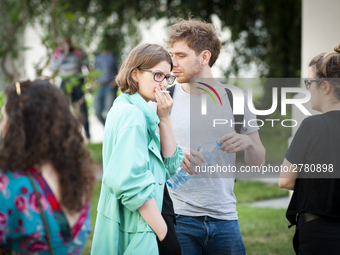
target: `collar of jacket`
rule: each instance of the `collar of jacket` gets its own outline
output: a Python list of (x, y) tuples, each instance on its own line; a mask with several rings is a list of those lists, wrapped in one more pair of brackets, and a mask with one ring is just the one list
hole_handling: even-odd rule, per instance
[(156, 113), (155, 112), (145, 100), (136, 92), (135, 94), (131, 95), (124, 93), (122, 93), (127, 99), (130, 103), (136, 106), (143, 112), (146, 119), (149, 133), (155, 138), (156, 136), (156, 129), (159, 123), (159, 119)]

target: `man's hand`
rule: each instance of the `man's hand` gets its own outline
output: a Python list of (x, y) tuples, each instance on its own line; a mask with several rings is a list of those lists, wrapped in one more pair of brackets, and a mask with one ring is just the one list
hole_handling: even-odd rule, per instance
[(223, 142), (223, 143), (220, 148), (220, 150), (226, 151), (228, 153), (237, 153), (235, 152), (246, 150), (249, 146), (253, 145), (253, 142), (251, 138), (247, 135), (240, 134), (233, 132), (235, 133), (230, 133), (225, 135), (221, 137), (218, 141), (219, 144)]
[(197, 151), (194, 150), (187, 147), (181, 146), (182, 150), (183, 148), (184, 157), (181, 166), (188, 174), (192, 175), (193, 173), (198, 174), (198, 173), (195, 167), (190, 161), (191, 161), (195, 164), (200, 167), (203, 165), (201, 164), (206, 162), (205, 161), (202, 155), (202, 154)]
[(257, 130), (253, 132), (248, 134), (229, 133), (223, 136), (218, 140), (218, 143), (223, 143), (219, 149), (225, 151), (228, 153), (233, 153), (244, 150), (244, 155), (245, 163), (249, 166), (262, 166), (265, 161), (265, 149), (262, 144)]

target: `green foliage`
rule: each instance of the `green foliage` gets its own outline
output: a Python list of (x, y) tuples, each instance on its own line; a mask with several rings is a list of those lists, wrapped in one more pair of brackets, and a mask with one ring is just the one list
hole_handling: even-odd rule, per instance
[[(70, 98), (73, 88), (79, 85), (80, 84), (80, 80), (84, 80), (82, 87), (83, 92), (87, 92), (101, 75), (102, 75), (104, 71), (94, 70), (90, 70), (88, 74), (80, 74), (71, 76), (69, 75), (62, 75), (61, 78), (66, 81), (65, 84), (65, 89)], [(94, 92), (96, 91), (91, 91)]]
[(102, 143), (91, 143), (87, 144), (87, 147), (90, 152), (91, 155), (93, 159), (97, 161), (100, 165), (102, 162)]
[[(6, 101), (6, 94), (5, 96), (4, 92), (0, 91), (0, 108), (1, 110)], [(0, 114), (0, 121), (2, 121), (2, 114)]]
[(251, 62), (255, 62), (260, 69), (260, 74), (270, 77), (298, 77), (300, 68), (301, 44), (301, 0), (281, 0), (277, 1), (265, 0), (251, 0), (247, 1), (241, 0), (219, 1), (177, 1), (173, 0), (167, 2), (167, 9), (166, 13), (167, 17), (183, 18), (187, 18), (189, 13), (195, 18), (211, 21), (213, 14), (217, 15), (221, 21), (222, 28), (227, 27), (231, 29), (231, 38), (225, 44), (232, 43), (235, 51), (233, 60), (229, 68), (226, 73), (228, 77), (232, 73), (237, 74)]
[[(37, 0), (33, 1), (17, 0), (3, 0), (0, 10), (0, 68), (9, 80), (15, 80), (20, 73), (16, 72), (11, 73), (3, 63), (11, 57), (15, 59), (19, 57), (21, 52), (28, 49), (22, 47), (22, 35), (27, 25), (40, 25), (43, 30), (41, 41), (50, 52), (58, 45), (60, 45), (62, 36), (69, 36), (76, 46), (85, 49), (92, 45), (93, 52), (106, 48), (114, 52), (119, 59), (140, 41), (140, 32), (138, 27), (139, 21), (147, 21), (151, 22), (156, 19), (167, 18), (170, 26), (181, 18), (187, 19), (190, 14), (195, 18), (211, 22), (215, 15), (220, 19), (222, 30), (226, 28), (232, 32), (230, 38), (223, 42), (223, 48), (232, 49), (232, 62), (224, 72), (226, 77), (239, 76), (255, 64), (260, 77), (300, 77), (301, 49), (301, 0), (245, 0), (217, 0), (211, 1), (205, 0), (195, 1), (173, 0), (164, 1), (154, 0), (130, 1), (117, 0), (113, 1), (101, 0), (75, 0), (71, 3), (67, 0)], [(271, 105), (272, 84), (267, 83), (259, 90), (258, 99), (255, 103), (257, 109), (269, 109)], [(278, 136), (288, 139), (291, 129), (278, 127), (259, 132), (271, 138)], [(48, 67), (50, 56), (35, 64), (36, 75), (40, 76), (44, 68)], [(67, 84), (67, 91), (71, 91), (73, 86), (77, 85), (77, 79), (71, 78)], [(92, 80), (88, 79), (84, 85), (84, 89), (89, 87)], [(280, 118), (281, 116), (276, 113), (268, 118)], [(287, 86), (292, 84), (281, 84), (279, 88)], [(280, 93), (278, 104), (280, 110)]]
[(142, 20), (148, 21), (165, 17), (169, 19), (169, 23), (174, 23), (180, 18), (187, 18), (190, 13), (195, 18), (211, 21), (213, 15), (217, 15), (221, 21), (222, 28), (229, 28), (231, 32), (231, 38), (224, 42), (224, 46), (232, 45), (234, 49), (232, 63), (226, 72), (226, 76), (233, 74), (238, 75), (242, 70), (249, 69), (250, 63), (255, 63), (259, 69), (259, 74), (271, 77), (296, 77), (300, 76), (301, 40), (301, 0), (280, 0), (276, 1), (266, 0), (252, 0), (248, 1), (240, 0), (192, 1), (172, 0), (166, 1), (152, 0), (136, 1), (76, 0), (71, 3), (66, 0), (60, 0), (12, 1), (3, 1), (0, 15), (1, 33), (7, 45), (0, 45), (0, 53), (5, 54), (3, 50), (7, 48), (8, 44), (12, 44), (9, 51), (13, 52), (20, 51), (17, 47), (20, 35), (26, 25), (38, 23), (44, 28), (43, 41), (47, 47), (53, 48), (60, 43), (61, 37), (65, 35), (70, 36), (77, 45), (83, 47), (88, 46), (94, 41), (101, 42), (102, 37), (111, 42), (111, 48), (118, 57), (122, 57), (124, 47), (128, 45), (133, 48), (140, 40), (140, 32), (138, 28), (138, 22)]
[(6, 98), (6, 94), (5, 96), (4, 92), (0, 92), (0, 108), (3, 108), (1, 107), (5, 104)]

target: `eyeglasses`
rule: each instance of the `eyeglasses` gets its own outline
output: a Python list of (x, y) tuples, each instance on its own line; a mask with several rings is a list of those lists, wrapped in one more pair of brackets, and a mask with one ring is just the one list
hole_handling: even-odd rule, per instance
[(305, 79), (304, 82), (307, 89), (308, 91), (310, 89), (312, 82), (318, 82), (318, 80), (316, 79)]
[(168, 85), (169, 85), (175, 82), (176, 78), (176, 76), (172, 75), (166, 75), (161, 72), (157, 71), (153, 71), (148, 69), (141, 69), (137, 68), (142, 71), (146, 71), (151, 73), (154, 74), (153, 79), (157, 82), (161, 82), (165, 79), (167, 79)]

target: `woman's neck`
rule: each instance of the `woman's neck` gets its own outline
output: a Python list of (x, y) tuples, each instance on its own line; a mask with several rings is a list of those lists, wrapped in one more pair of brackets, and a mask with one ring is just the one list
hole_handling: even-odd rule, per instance
[(324, 113), (332, 111), (340, 111), (340, 101), (338, 101), (335, 103), (329, 104), (325, 106), (322, 110), (322, 113)]

